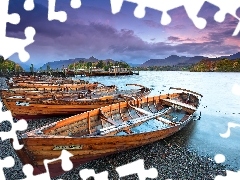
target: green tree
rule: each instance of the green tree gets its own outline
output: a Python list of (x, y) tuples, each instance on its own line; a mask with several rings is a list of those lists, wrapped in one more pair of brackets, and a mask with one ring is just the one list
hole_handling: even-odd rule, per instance
[(115, 61), (114, 66), (119, 66), (120, 63), (117, 61)]
[(4, 60), (4, 59), (1, 55), (0, 58), (0, 71), (3, 72), (12, 72), (17, 70), (21, 71), (23, 70), (21, 66), (18, 64), (17, 64), (14, 62), (8, 59)]
[(103, 68), (104, 66), (104, 64), (102, 60), (98, 61), (98, 62), (96, 66), (96, 68)]
[(92, 62), (87, 62), (87, 69), (90, 69), (92, 66)]
[(2, 64), (4, 61), (4, 57), (2, 56), (0, 56), (0, 63)]
[(73, 70), (74, 68), (74, 64), (69, 64), (68, 67), (68, 69)]

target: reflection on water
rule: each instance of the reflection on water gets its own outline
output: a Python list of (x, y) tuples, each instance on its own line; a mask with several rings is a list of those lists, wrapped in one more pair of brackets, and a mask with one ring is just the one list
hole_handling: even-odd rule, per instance
[(148, 72), (140, 72), (140, 75), (108, 77), (77, 77), (92, 82), (97, 81), (107, 85), (111, 85), (115, 84), (121, 89), (131, 88), (126, 86), (127, 83), (134, 83), (144, 85), (153, 89), (150, 95), (154, 95), (163, 94), (169, 92), (169, 87), (178, 87), (192, 90), (203, 95), (200, 106), (197, 113), (201, 113), (201, 118), (199, 121), (195, 121), (191, 123), (181, 131), (169, 138), (173, 142), (178, 143), (182, 146), (186, 146), (198, 152), (203, 155), (207, 154), (211, 156), (213, 160), (216, 154), (224, 154), (226, 158), (226, 163), (229, 164), (236, 169), (240, 169), (240, 128), (231, 128), (231, 136), (228, 138), (222, 138), (219, 134), (226, 133), (228, 122), (240, 123), (240, 97), (232, 93), (232, 88), (235, 83), (240, 84), (240, 73), (220, 73), (214, 72), (210, 73), (192, 72), (168, 72), (154, 71)]

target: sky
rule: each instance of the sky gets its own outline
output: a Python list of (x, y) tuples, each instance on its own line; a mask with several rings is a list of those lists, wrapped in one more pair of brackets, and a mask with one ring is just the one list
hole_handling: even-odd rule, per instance
[[(162, 12), (146, 8), (146, 16), (140, 19), (136, 18), (133, 14), (136, 4), (128, 2), (124, 2), (121, 10), (118, 14), (112, 14), (110, 0), (82, 0), (82, 6), (78, 9), (73, 9), (70, 5), (70, 0), (57, 0), (56, 5), (56, 11), (65, 11), (67, 14), (67, 20), (63, 23), (56, 20), (48, 21), (48, 0), (35, 0), (35, 8), (31, 11), (25, 11), (23, 7), (24, 0), (10, 0), (9, 13), (18, 13), (22, 19), (18, 25), (8, 24), (6, 31), (8, 37), (13, 37), (25, 39), (24, 30), (28, 25), (34, 27), (36, 31), (35, 42), (24, 49), (29, 52), (31, 57), (26, 63), (40, 66), (47, 62), (54, 61), (78, 58), (88, 58), (92, 56), (98, 59), (111, 59), (119, 61), (122, 60), (128, 63), (141, 64), (150, 59), (158, 59), (165, 58), (171, 55), (186, 56), (201, 56), (215, 57), (233, 54), (240, 51), (239, 42), (239, 36), (231, 36), (238, 23), (237, 19), (230, 15), (227, 15), (224, 22), (219, 23), (214, 20), (214, 14), (220, 9), (212, 4), (205, 3), (197, 16), (207, 19), (207, 25), (205, 29), (199, 30), (188, 17), (184, 7), (177, 8), (168, 12), (172, 19), (170, 25), (161, 25), (161, 20)], [(18, 54), (14, 54), (9, 59), (19, 62)]]

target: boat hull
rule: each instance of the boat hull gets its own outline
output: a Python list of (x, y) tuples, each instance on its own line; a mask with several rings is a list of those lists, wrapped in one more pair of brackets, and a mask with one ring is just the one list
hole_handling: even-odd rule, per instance
[[(35, 167), (39, 167), (35, 171), (36, 174), (44, 169), (43, 164), (44, 159), (55, 159), (61, 156), (62, 150), (66, 150), (72, 154), (71, 160), (75, 166), (94, 159), (111, 154), (128, 150), (161, 140), (172, 135), (180, 130), (188, 124), (193, 119), (193, 115), (197, 108), (192, 101), (188, 103), (184, 103), (183, 99), (176, 100), (180, 97), (179, 93), (170, 94), (143, 98), (125, 102), (118, 103), (103, 107), (67, 118), (47, 125), (23, 134), (19, 142), (25, 146), (20, 150), (17, 153), (23, 164), (31, 164)], [(60, 175), (56, 172), (64, 172), (59, 169), (59, 161), (57, 162), (52, 162), (50, 166), (56, 169), (51, 176)]]
[[(31, 138), (23, 139), (22, 143), (24, 143), (25, 147), (28, 147), (28, 149), (22, 149), (22, 155), (18, 150), (18, 155), (22, 160), (23, 164), (31, 164), (35, 166), (34, 171), (35, 174), (42, 173), (46, 171), (42, 161), (45, 159), (53, 159), (59, 157), (61, 154), (61, 150), (54, 151), (53, 148), (56, 146), (62, 146), (81, 145), (82, 149), (77, 150), (73, 150), (67, 149), (66, 150), (74, 155), (74, 156), (70, 158), (73, 163), (74, 167), (76, 167), (82, 164), (98, 158), (119, 152), (124, 151), (131, 149), (151, 143), (165, 138), (179, 131), (180, 126), (176, 126), (174, 127), (157, 131), (139, 134), (135, 134), (126, 136), (115, 136), (99, 137), (77, 138), (55, 138), (51, 140), (47, 138)], [(64, 172), (61, 168), (60, 161), (56, 162), (57, 163), (50, 164), (49, 168), (51, 169), (51, 177), (57, 176)], [(26, 156), (27, 154), (31, 154), (35, 160), (36, 164), (33, 164), (32, 160), (30, 156)]]
[[(97, 105), (98, 104), (94, 105), (45, 105), (35, 104), (37, 105), (32, 104), (29, 106), (21, 106), (17, 108), (16, 107), (14, 111), (10, 111), (12, 112), (12, 116), (17, 119), (26, 119), (26, 120), (39, 118), (50, 117), (65, 116), (69, 116), (92, 110), (100, 107), (110, 105), (106, 103), (105, 104)], [(7, 107), (8, 109), (12, 109), (11, 107)]]
[[(16, 102), (6, 102), (5, 103), (6, 99), (3, 99), (4, 104), (6, 105), (7, 109), (11, 110), (12, 114), (13, 117), (18, 119), (22, 119), (22, 118), (27, 120), (29, 119), (33, 119), (43, 117), (66, 116), (65, 115), (69, 116), (77, 114), (95, 109), (113, 104), (114, 103), (115, 102), (110, 100), (108, 101), (104, 101), (100, 103), (98, 102), (92, 103), (94, 102), (84, 103), (78, 103), (60, 104), (36, 104), (32, 103), (27, 106), (16, 106)], [(116, 101), (115, 103), (116, 103), (121, 101)]]
[(134, 96), (141, 97), (147, 96), (150, 92), (150, 90), (144, 87), (145, 89), (133, 92), (128, 96), (122, 96), (121, 92), (117, 97), (117, 95), (113, 96), (111, 94), (102, 96), (97, 98), (93, 98), (89, 97), (79, 99), (73, 96), (69, 97), (65, 97), (68, 99), (58, 99), (46, 98), (48, 97), (42, 99), (37, 97), (32, 98), (25, 98), (17, 95), (9, 97), (7, 96), (7, 92), (3, 91), (2, 92), (3, 95), (2, 100), (7, 109), (11, 111), (14, 118), (21, 119), (23, 118), (27, 120), (32, 119), (43, 117), (51, 117), (58, 116), (73, 115), (88, 111), (102, 107), (117, 103), (122, 102), (129, 100), (132, 100)]

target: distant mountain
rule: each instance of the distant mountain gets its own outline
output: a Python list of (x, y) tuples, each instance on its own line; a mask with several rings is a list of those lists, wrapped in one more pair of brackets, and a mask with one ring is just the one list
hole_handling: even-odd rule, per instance
[(157, 66), (171, 66), (184, 63), (192, 57), (181, 56), (181, 57), (176, 55), (172, 55), (164, 59), (151, 59), (142, 64), (141, 67)]
[[(150, 59), (145, 62), (142, 64), (138, 64), (128, 63), (130, 67), (141, 67), (160, 66), (174, 66), (172, 65), (184, 66), (198, 63), (199, 62), (203, 59), (218, 60), (223, 58), (227, 58), (232, 60), (235, 59), (240, 58), (240, 52), (238, 52), (238, 53), (227, 56), (222, 56), (214, 58), (209, 58), (205, 56), (195, 56), (191, 57), (174, 55), (170, 55), (169, 57), (161, 59)], [(100, 60), (92, 56), (89, 58), (78, 58), (66, 60), (62, 60), (51, 62), (49, 62), (50, 67), (53, 69), (57, 69), (57, 68), (61, 69), (63, 66), (64, 64), (64, 67), (68, 67), (68, 65), (81, 61), (81, 60), (87, 62), (97, 62)], [(24, 70), (29, 71), (31, 65), (24, 63), (19, 63), (23, 68)], [(47, 68), (47, 64), (49, 63), (47, 63), (42, 66), (42, 70), (46, 70)], [(102, 61), (109, 61), (114, 63), (116, 61), (111, 59), (107, 59)]]
[(141, 65), (142, 64), (138, 64), (128, 63), (130, 67), (140, 67)]
[(219, 58), (227, 58), (231, 60), (235, 59), (239, 59), (240, 57), (240, 52), (237, 53), (229, 56), (222, 56)]
[(140, 65), (140, 67), (160, 66), (170, 66), (177, 65), (181, 66), (195, 64), (199, 62), (204, 59), (214, 60), (216, 61), (225, 58), (232, 60), (235, 59), (239, 59), (240, 57), (240, 52), (237, 53), (232, 55), (226, 56), (222, 56), (214, 58), (210, 58), (205, 56), (198, 56), (190, 57), (182, 56), (172, 55), (164, 59), (151, 59)]
[(78, 62), (81, 60), (85, 60), (85, 58), (74, 58), (76, 59), (62, 60), (57, 61), (49, 62), (45, 64), (41, 67), (43, 71), (44, 70), (47, 70), (47, 64), (49, 64), (50, 68), (53, 69), (58, 69), (56, 68), (61, 69), (64, 65), (64, 67), (68, 67), (68, 65), (73, 63)]
[(22, 67), (24, 71), (29, 71), (30, 69), (30, 65), (28, 65), (25, 63), (23, 63), (19, 62), (18, 64)]
[(189, 64), (193, 64), (197, 63), (203, 59), (205, 59), (209, 57), (199, 56), (195, 56), (190, 58), (189, 58), (186, 63)]
[[(92, 56), (91, 57), (87, 59), (88, 58), (78, 58), (66, 60), (55, 61), (53, 62), (49, 62), (45, 64), (41, 67), (43, 71), (44, 70), (48, 69), (47, 68), (47, 64), (49, 64), (50, 68), (53, 69), (58, 69), (56, 68), (61, 69), (64, 65), (64, 67), (68, 67), (68, 65), (79, 62), (79, 61), (90, 62), (94, 62), (92, 63), (96, 62), (100, 61), (100, 60)], [(111, 59), (107, 59), (105, 60), (101, 60), (104, 62), (108, 62), (108, 61), (112, 63), (115, 63), (116, 61)], [(122, 62), (126, 63), (124, 61), (120, 61), (118, 62)]]

